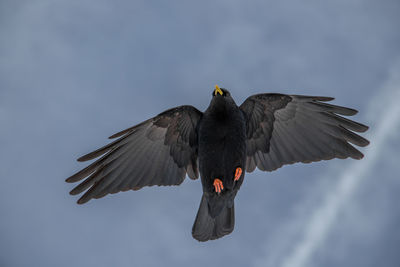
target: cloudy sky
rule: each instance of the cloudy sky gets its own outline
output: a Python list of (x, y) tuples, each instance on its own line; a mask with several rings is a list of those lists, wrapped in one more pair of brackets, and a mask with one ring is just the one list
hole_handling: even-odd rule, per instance
[[(0, 5), (0, 163), (0, 266), (222, 266), (312, 267), (361, 266), (400, 266), (400, 211), (397, 205), (400, 199), (400, 137), (400, 106), (396, 100), (400, 97), (400, 4), (399, 0), (273, 1), (216, 1), (40, 0), (19, 1), (1, 0)], [(353, 118), (372, 127), (365, 135), (371, 142), (362, 161), (342, 160), (287, 166), (273, 173), (255, 172), (249, 175), (236, 199), (236, 225), (233, 233), (217, 241), (200, 243), (191, 238), (191, 229), (201, 196), (201, 182), (187, 180), (179, 187), (155, 187), (113, 195), (78, 206), (75, 197), (67, 195), (73, 186), (64, 182), (65, 178), (84, 167), (76, 158), (106, 143), (106, 137), (174, 106), (191, 103), (202, 111), (208, 106), (214, 84), (229, 88), (238, 105), (250, 94), (270, 92), (333, 96), (336, 104), (353, 107), (361, 112)]]

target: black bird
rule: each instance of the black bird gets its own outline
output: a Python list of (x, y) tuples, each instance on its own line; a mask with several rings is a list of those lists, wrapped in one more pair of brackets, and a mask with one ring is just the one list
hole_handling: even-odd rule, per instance
[(275, 94), (259, 94), (248, 97), (239, 107), (235, 103), (228, 90), (216, 86), (209, 106), (204, 114), (192, 106), (185, 105), (173, 108), (139, 124), (115, 134), (110, 139), (119, 138), (105, 146), (79, 158), (79, 162), (101, 157), (87, 167), (65, 180), (71, 183), (85, 179), (69, 193), (75, 195), (86, 191), (77, 203), (82, 204), (93, 198), (100, 198), (106, 195), (129, 190), (137, 190), (145, 186), (160, 185), (180, 185), (187, 174), (192, 179), (197, 179), (200, 173), (203, 190), (200, 206), (192, 230), (193, 237), (200, 241), (217, 239), (232, 232), (234, 227), (234, 199), (244, 179), (245, 172), (253, 172), (256, 167), (263, 171), (273, 171), (285, 164), (300, 162), (306, 163), (337, 158), (348, 158), (361, 159), (364, 155), (349, 143), (363, 147), (369, 144), (369, 141), (353, 132), (365, 132), (369, 127), (339, 115), (352, 116), (358, 112), (353, 109), (324, 103), (335, 99), (330, 97)]

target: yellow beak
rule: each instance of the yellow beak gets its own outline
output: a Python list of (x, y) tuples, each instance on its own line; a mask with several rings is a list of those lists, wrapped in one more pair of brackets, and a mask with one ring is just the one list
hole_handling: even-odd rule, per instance
[(222, 91), (217, 84), (216, 86), (215, 84), (215, 88), (214, 95), (217, 95), (218, 92), (221, 96), (223, 96), (223, 92)]

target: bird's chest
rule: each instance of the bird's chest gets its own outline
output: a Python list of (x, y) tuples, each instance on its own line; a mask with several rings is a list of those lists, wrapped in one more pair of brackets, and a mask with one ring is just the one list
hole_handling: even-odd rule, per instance
[(215, 178), (219, 178), (228, 186), (233, 179), (236, 168), (241, 167), (244, 171), (246, 153), (245, 134), (245, 121), (242, 113), (239, 112), (223, 118), (209, 117), (205, 116), (199, 130), (199, 165), (202, 178), (205, 182), (206, 185)]
[(224, 150), (234, 150), (234, 143), (241, 143), (245, 142), (245, 121), (243, 116), (241, 112), (235, 112), (235, 113), (222, 116), (204, 116), (203, 120), (199, 128), (199, 147), (206, 148), (211, 151), (212, 151), (224, 148)]

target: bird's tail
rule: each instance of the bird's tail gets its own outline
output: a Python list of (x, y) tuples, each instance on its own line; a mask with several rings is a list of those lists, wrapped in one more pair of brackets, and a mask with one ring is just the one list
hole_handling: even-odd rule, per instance
[(203, 194), (199, 208), (192, 230), (192, 235), (196, 240), (201, 241), (205, 241), (217, 239), (232, 232), (234, 228), (234, 223), (235, 219), (234, 214), (234, 205), (233, 201), (231, 207), (225, 206), (219, 214), (215, 218), (211, 217), (209, 209), (209, 205), (206, 196)]

